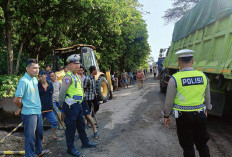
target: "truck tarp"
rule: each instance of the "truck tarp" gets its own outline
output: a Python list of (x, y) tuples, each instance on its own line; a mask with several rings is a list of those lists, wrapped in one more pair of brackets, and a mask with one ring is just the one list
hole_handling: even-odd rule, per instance
[(203, 27), (212, 23), (219, 19), (227, 16), (231, 14), (232, 12), (232, 0), (202, 0), (190, 11), (185, 14), (175, 25), (174, 31), (173, 34), (172, 41), (175, 42), (187, 36), (197, 30), (203, 28)]

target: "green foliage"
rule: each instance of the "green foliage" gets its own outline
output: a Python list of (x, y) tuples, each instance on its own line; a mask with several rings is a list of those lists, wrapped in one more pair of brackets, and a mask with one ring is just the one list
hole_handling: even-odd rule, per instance
[(199, 0), (171, 0), (174, 1), (172, 5), (173, 5), (173, 8), (170, 8), (165, 11), (165, 15), (162, 17), (165, 21), (166, 24), (173, 22), (176, 22), (177, 21), (188, 11), (196, 4), (201, 1)]
[(0, 75), (0, 98), (5, 97), (13, 97), (15, 93), (19, 79), (23, 76), (20, 75), (20, 76), (11, 75), (11, 76), (4, 75)]
[[(146, 24), (142, 17), (141, 12), (137, 10), (140, 6), (139, 2), (132, 0), (83, 0), (75, 1), (60, 0), (38, 1), (28, 1), (22, 0), (18, 1), (11, 1), (12, 19), (12, 34), (14, 35), (13, 42), (15, 55), (14, 63), (16, 60), (21, 42), (24, 43), (23, 51), (21, 61), (23, 64), (28, 57), (39, 58), (40, 63), (47, 62), (51, 63), (54, 49), (69, 46), (76, 44), (87, 44), (94, 45), (96, 48), (99, 65), (102, 71), (110, 70), (112, 71), (125, 69), (127, 70), (136, 69), (141, 66), (145, 65), (146, 60), (149, 56), (150, 48), (147, 41), (148, 37), (147, 33)], [(5, 44), (0, 45), (0, 54), (2, 49), (6, 52), (6, 43), (2, 42)], [(24, 68), (21, 68), (20, 73), (24, 72)], [(3, 28), (0, 32), (5, 35)]]

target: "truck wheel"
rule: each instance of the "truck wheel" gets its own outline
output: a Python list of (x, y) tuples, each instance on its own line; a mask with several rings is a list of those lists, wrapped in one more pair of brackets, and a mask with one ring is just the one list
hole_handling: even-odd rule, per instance
[(166, 84), (164, 81), (165, 81), (165, 73), (161, 73), (160, 84), (160, 91), (163, 93), (165, 93), (167, 89)]
[(101, 101), (105, 102), (109, 99), (110, 91), (109, 85), (106, 79), (104, 78), (106, 77), (99, 77), (99, 78), (96, 82), (96, 89), (98, 96), (98, 100)]

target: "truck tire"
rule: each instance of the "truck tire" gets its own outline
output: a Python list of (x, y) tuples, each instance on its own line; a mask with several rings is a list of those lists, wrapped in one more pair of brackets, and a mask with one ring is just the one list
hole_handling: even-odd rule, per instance
[(109, 85), (105, 77), (101, 76), (100, 76), (98, 80), (96, 82), (96, 89), (98, 97), (98, 100), (101, 101), (106, 102), (109, 98), (110, 94), (110, 90)]
[(164, 71), (162, 74), (161, 72), (160, 83), (160, 91), (163, 93), (165, 93), (167, 89), (166, 83), (164, 82), (166, 77)]

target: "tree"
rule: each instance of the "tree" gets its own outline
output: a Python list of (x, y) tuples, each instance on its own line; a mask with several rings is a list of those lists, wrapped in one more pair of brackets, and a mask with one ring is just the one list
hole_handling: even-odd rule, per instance
[(172, 3), (173, 8), (170, 8), (165, 11), (165, 15), (162, 17), (165, 21), (166, 24), (170, 24), (169, 23), (178, 21), (186, 12), (190, 10), (193, 6), (199, 2), (201, 1), (199, 0), (171, 0), (175, 2)]
[(7, 57), (8, 73), (9, 75), (13, 74), (13, 52), (12, 35), (12, 11), (13, 9), (11, 7), (11, 2), (12, 1), (8, 0), (3, 1), (5, 0), (1, 1), (0, 5), (4, 13), (5, 23), (5, 29), (7, 48)]
[[(7, 20), (4, 8), (6, 6), (4, 2), (10, 2), (10, 16), (12, 45), (14, 51), (13, 60), (16, 63), (15, 68), (15, 74), (22, 73), (21, 69), (25, 68), (24, 64), (19, 63), (29, 57), (36, 58), (42, 63), (46, 62), (52, 62), (53, 53), (56, 48), (67, 47), (76, 44), (89, 44), (95, 46), (99, 57), (100, 68), (104, 71), (109, 69), (112, 71), (117, 70), (137, 68), (145, 62), (149, 56), (150, 48), (147, 41), (148, 37), (145, 21), (142, 18), (141, 12), (137, 9), (141, 5), (135, 0), (65, 0), (33, 1), (22, 0), (18, 1), (14, 0), (0, 0), (0, 32), (3, 36), (3, 38), (0, 37), (0, 50), (0, 57), (7, 52), (7, 44), (6, 40), (8, 27), (2, 27), (5, 26)], [(4, 65), (1, 61), (0, 65)], [(6, 72), (0, 69), (0, 71)]]

